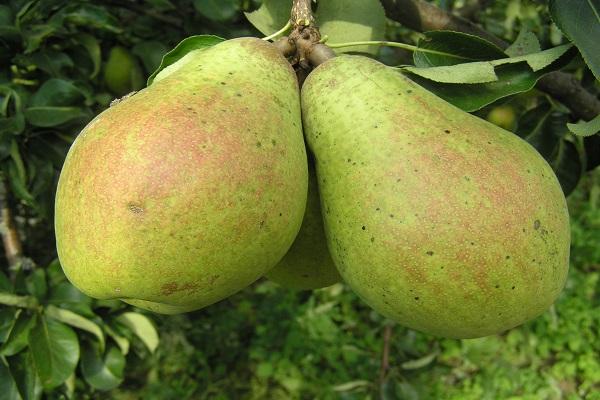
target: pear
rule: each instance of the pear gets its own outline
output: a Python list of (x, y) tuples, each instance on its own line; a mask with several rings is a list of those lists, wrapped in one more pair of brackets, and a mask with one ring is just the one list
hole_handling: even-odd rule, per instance
[(276, 265), (289, 249), (301, 225), (307, 196), (307, 162), (301, 127), (298, 84), (293, 69), (273, 45), (255, 38), (241, 38), (223, 42), (207, 49), (193, 51), (149, 87), (109, 108), (88, 124), (71, 147), (60, 175), (55, 204), (55, 224), (58, 253), (65, 274), (74, 285), (89, 296), (101, 299), (121, 299), (131, 304), (160, 313), (177, 313), (199, 309), (229, 296), (250, 284)]
[(104, 81), (109, 90), (119, 96), (122, 96), (133, 91), (138, 90), (143, 87), (144, 81), (141, 68), (135, 57), (126, 48), (119, 46), (115, 46), (110, 51), (108, 59), (104, 67)]
[(326, 234), (332, 257), (343, 278), (356, 293), (376, 311), (404, 325), (430, 334), (452, 338), (474, 338), (498, 333), (516, 326), (544, 312), (555, 300), (564, 286), (568, 270), (570, 234), (567, 206), (558, 181), (550, 166), (529, 144), (507, 131), (458, 109), (414, 83), (395, 70), (368, 58), (357, 56), (342, 56), (325, 62), (311, 73), (304, 84), (301, 98), (306, 140), (315, 157)]
[(315, 170), (313, 161), (309, 155), (309, 165), (308, 195), (306, 209), (301, 227), (297, 237), (285, 256), (265, 277), (288, 289), (299, 290), (311, 290), (326, 287), (340, 282), (341, 278), (328, 251), (324, 229)]

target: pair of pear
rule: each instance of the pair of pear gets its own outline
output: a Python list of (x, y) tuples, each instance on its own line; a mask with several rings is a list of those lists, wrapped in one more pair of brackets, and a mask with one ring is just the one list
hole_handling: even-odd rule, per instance
[[(301, 288), (323, 286), (337, 281), (337, 270), (350, 287), (375, 310), (407, 326), (436, 335), (459, 338), (484, 336), (509, 329), (543, 312), (556, 299), (565, 282), (568, 267), (569, 231), (566, 202), (553, 171), (538, 153), (520, 138), (459, 110), (380, 63), (360, 56), (341, 56), (328, 61), (311, 72), (302, 89), (302, 113), (297, 80), (289, 64), (271, 43), (245, 37), (193, 52), (159, 74), (152, 85), (99, 115), (80, 134), (68, 155), (60, 177), (56, 203), (56, 231), (59, 256), (67, 277), (86, 294), (99, 298), (116, 298), (163, 314), (196, 310), (229, 296), (266, 274), (277, 281)], [(317, 182), (310, 184), (301, 120), (302, 115), (306, 141), (315, 158)]]

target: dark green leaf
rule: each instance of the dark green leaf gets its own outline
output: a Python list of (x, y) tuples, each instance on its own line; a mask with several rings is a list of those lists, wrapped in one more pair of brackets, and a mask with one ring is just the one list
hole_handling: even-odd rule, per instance
[(11, 358), (11, 366), (10, 368), (18, 388), (24, 400), (36, 400), (41, 398), (43, 390), (40, 380), (37, 375), (34, 367), (32, 355), (30, 351), (25, 351)]
[(133, 47), (132, 52), (142, 60), (144, 67), (148, 74), (150, 74), (156, 70), (160, 66), (163, 56), (168, 52), (168, 48), (162, 43), (157, 41), (145, 41), (137, 44)]
[[(321, 34), (328, 37), (328, 42), (347, 42), (377, 40), (383, 40), (385, 36), (386, 21), (385, 12), (379, 0), (364, 0), (360, 1), (350, 0), (329, 0), (319, 3), (319, 7), (316, 13), (316, 18)], [(341, 50), (336, 49), (336, 52), (365, 52), (376, 54), (379, 49), (378, 46), (355, 46)]]
[(84, 317), (69, 310), (56, 307), (50, 304), (46, 309), (46, 315), (49, 317), (79, 329), (84, 330), (94, 335), (98, 340), (100, 351), (103, 352), (105, 347), (105, 340), (104, 335), (100, 327), (94, 322)]
[(74, 5), (64, 10), (64, 21), (77, 25), (102, 29), (115, 33), (120, 33), (123, 31), (119, 26), (117, 18), (112, 15), (104, 7), (88, 4), (84, 4), (80, 5)]
[(77, 107), (66, 107), (44, 106), (40, 106), (38, 107), (30, 107), (25, 110), (25, 117), (30, 124), (40, 127), (52, 127), (71, 121), (79, 119), (89, 118), (89, 114), (82, 109)]
[(490, 42), (479, 37), (469, 34), (451, 31), (432, 31), (424, 33), (424, 37), (419, 40), (418, 47), (422, 49), (433, 50), (444, 54), (439, 54), (415, 51), (413, 55), (415, 66), (420, 67), (434, 67), (454, 65), (468, 62), (492, 60), (505, 58), (506, 54), (498, 47)]
[(8, 292), (12, 292), (12, 285), (10, 281), (4, 272), (0, 270), (0, 291)]
[(42, 300), (46, 296), (47, 292), (46, 274), (44, 269), (38, 268), (40, 269), (35, 269), (32, 273), (28, 275), (26, 279), (26, 283), (29, 293), (36, 297), (38, 300)]
[(28, 343), (28, 334), (37, 321), (36, 315), (31, 316), (24, 312), (21, 312), (17, 319), (16, 323), (12, 329), (7, 341), (0, 348), (0, 355), (7, 356), (11, 356), (18, 353), (26, 347)]
[(73, 67), (74, 64), (71, 58), (65, 53), (58, 51), (46, 49), (41, 50), (29, 55), (18, 55), (15, 59), (16, 62), (24, 66), (34, 66), (45, 72), (51, 76), (56, 77), (60, 76), (64, 69), (67, 68)]
[(33, 52), (38, 49), (43, 41), (48, 37), (55, 33), (58, 29), (56, 26), (49, 24), (30, 25), (28, 28), (24, 29), (22, 33), (26, 43), (26, 47), (23, 54), (29, 54)]
[(3, 400), (23, 400), (19, 392), (15, 381), (9, 369), (8, 365), (4, 359), (0, 357), (0, 395)]
[(93, 36), (86, 33), (80, 33), (76, 38), (75, 36), (75, 41), (85, 48), (88, 54), (93, 66), (92, 70), (89, 76), (90, 78), (94, 79), (100, 70), (101, 64), (101, 52), (100, 45), (97, 39)]
[(176, 9), (175, 5), (169, 0), (145, 0), (145, 2), (149, 4), (152, 8), (162, 11), (167, 11)]
[(519, 136), (526, 140), (549, 162), (551, 162), (551, 158), (560, 142), (567, 132), (565, 125), (568, 119), (566, 115), (555, 110), (547, 103), (545, 103), (526, 112), (519, 118), (515, 133)]
[(585, 163), (585, 157), (579, 137), (577, 142), (569, 140), (565, 138), (559, 144), (553, 157), (551, 164), (558, 178), (566, 197), (574, 190), (584, 173), (586, 168)]
[(4, 307), (0, 309), (0, 343), (4, 343), (7, 339), (16, 322), (18, 315), (21, 311), (10, 307)]
[(90, 317), (92, 317), (94, 314), (91, 308), (92, 300), (76, 288), (68, 281), (64, 281), (52, 287), (49, 297), (48, 302), (55, 305), (65, 308), (77, 313)]
[(582, 0), (576, 1), (550, 0), (549, 7), (552, 18), (561, 31), (576, 45), (590, 69), (594, 74), (596, 79), (600, 80), (600, 51), (598, 51), (598, 38), (600, 38), (600, 0)]
[(80, 102), (84, 97), (80, 89), (71, 82), (63, 79), (52, 78), (44, 82), (44, 83), (31, 98), (28, 104), (33, 107), (50, 106), (71, 106)]
[(40, 316), (38, 324), (30, 331), (28, 340), (36, 371), (44, 387), (49, 389), (58, 386), (64, 382), (74, 371), (79, 358), (79, 347), (78, 338), (71, 328), (55, 320)]
[(194, 0), (193, 4), (196, 10), (201, 14), (210, 20), (222, 22), (232, 19), (236, 15), (239, 10), (239, 2), (236, 0)]
[[(17, 135), (22, 133), (25, 129), (25, 117), (21, 112), (12, 117), (6, 118), (0, 117), (0, 139), (5, 134), (7, 138), (11, 135)], [(7, 154), (3, 154), (0, 150), (0, 158), (4, 158)]]
[(225, 40), (225, 39), (212, 35), (195, 35), (187, 38), (183, 40), (172, 50), (163, 56), (161, 63), (157, 70), (148, 78), (148, 86), (152, 84), (153, 81), (159, 72), (178, 61), (191, 51), (207, 48), (217, 44)]
[(260, 8), (250, 13), (246, 12), (244, 13), (249, 22), (258, 30), (263, 34), (267, 36), (281, 29), (289, 21), (291, 8), (292, 4), (292, 0), (264, 0), (261, 5)]
[(123, 380), (123, 374), (125, 363), (125, 357), (116, 347), (110, 346), (107, 350), (105, 356), (101, 357), (102, 352), (95, 346), (87, 346), (83, 348), (81, 362), (81, 369), (85, 380), (93, 387), (100, 390), (109, 390), (118, 386)]

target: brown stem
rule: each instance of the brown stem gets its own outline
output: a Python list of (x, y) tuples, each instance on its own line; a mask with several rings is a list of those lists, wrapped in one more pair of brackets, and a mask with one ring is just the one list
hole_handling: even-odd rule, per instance
[[(510, 45), (501, 39), (494, 36), (475, 24), (463, 18), (450, 14), (423, 0), (381, 0), (387, 16), (411, 29), (422, 32), (434, 30), (452, 30), (472, 34), (483, 38), (504, 49)], [(580, 82), (570, 74), (558, 71), (554, 71), (546, 75), (538, 81), (536, 87), (564, 104), (577, 119), (590, 120), (600, 113), (600, 100), (582, 87)]]
[(8, 264), (11, 269), (17, 267), (23, 259), (22, 246), (20, 238), (13, 218), (12, 211), (9, 204), (9, 194), (4, 180), (0, 180), (0, 232), (4, 246), (5, 254)]
[(325, 45), (319, 43), (321, 38), (319, 30), (316, 25), (314, 16), (312, 12), (311, 3), (312, 0), (293, 0), (291, 12), (291, 20), (293, 29), (289, 36), (289, 41), (293, 43), (296, 49), (296, 53), (294, 63), (297, 63), (300, 68), (306, 71), (311, 67), (315, 67), (326, 60), (335, 56), (335, 53)]
[(379, 380), (381, 385), (384, 383), (387, 372), (389, 368), (389, 359), (390, 343), (392, 332), (392, 326), (388, 324), (385, 326), (383, 336), (383, 343), (382, 356), (380, 370)]
[(294, 27), (299, 26), (315, 26), (315, 20), (312, 12), (311, 3), (312, 0), (294, 0), (291, 11), (291, 20)]

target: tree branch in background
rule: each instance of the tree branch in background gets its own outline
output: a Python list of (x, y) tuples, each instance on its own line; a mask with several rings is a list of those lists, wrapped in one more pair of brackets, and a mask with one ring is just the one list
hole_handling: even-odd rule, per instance
[(392, 332), (392, 326), (388, 324), (384, 327), (383, 339), (383, 343), (382, 356), (380, 370), (379, 380), (381, 386), (385, 382), (385, 378), (387, 374), (389, 367), (389, 361), (390, 343)]
[(4, 180), (0, 180), (0, 234), (2, 238), (4, 249), (6, 259), (10, 268), (17, 267), (23, 258), (22, 247), (21, 241), (13, 219), (12, 212), (9, 203), (9, 194)]
[[(501, 39), (496, 37), (470, 21), (447, 12), (423, 0), (382, 0), (387, 17), (398, 22), (411, 29), (421, 32), (435, 30), (453, 30), (479, 36), (495, 44), (504, 50), (510, 45)], [(558, 71), (554, 71), (546, 75), (538, 81), (536, 87), (564, 104), (576, 117), (587, 121), (592, 119), (600, 113), (600, 100), (583, 88), (578, 80), (570, 74)]]

